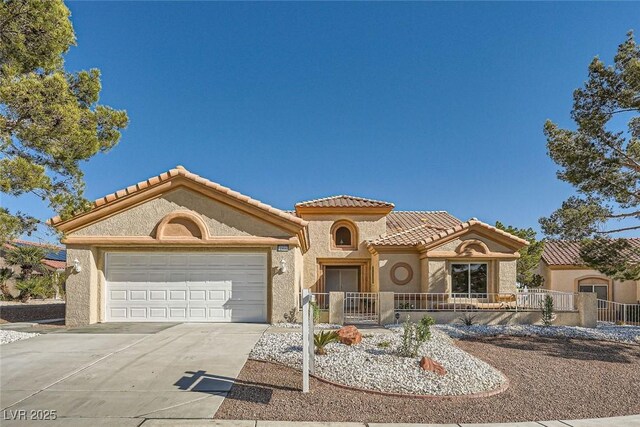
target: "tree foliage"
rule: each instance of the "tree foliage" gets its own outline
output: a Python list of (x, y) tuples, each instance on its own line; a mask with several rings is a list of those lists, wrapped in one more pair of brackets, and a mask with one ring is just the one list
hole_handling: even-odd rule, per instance
[[(638, 267), (629, 256), (623, 257), (615, 255), (633, 250), (627, 241), (613, 238), (616, 233), (640, 229), (640, 115), (640, 48), (635, 42), (633, 33), (629, 32), (625, 41), (619, 46), (612, 65), (606, 65), (596, 56), (589, 65), (588, 79), (582, 88), (576, 89), (573, 95), (574, 101), (571, 116), (576, 124), (576, 130), (562, 129), (549, 120), (544, 127), (549, 157), (560, 167), (557, 173), (558, 178), (574, 186), (579, 195), (568, 198), (551, 216), (540, 220), (544, 233), (552, 237), (573, 240), (584, 240), (580, 257), (589, 265), (607, 274), (614, 273), (614, 277), (639, 278)], [(627, 125), (621, 125), (625, 119)]]
[(536, 232), (532, 228), (520, 229), (510, 226), (506, 226), (500, 222), (496, 222), (495, 226), (499, 229), (519, 237), (528, 241), (529, 245), (519, 250), (520, 257), (517, 261), (517, 283), (531, 287), (540, 287), (543, 283), (543, 277), (536, 273), (544, 247), (544, 242), (537, 240)]
[[(63, 56), (76, 41), (70, 18), (70, 12), (61, 0), (5, 0), (0, 3), (0, 191), (15, 196), (31, 193), (38, 196), (64, 218), (89, 206), (83, 196), (84, 188), (83, 173), (79, 164), (100, 152), (106, 152), (118, 143), (122, 130), (129, 123), (126, 112), (98, 104), (101, 85), (99, 70), (65, 72)], [(34, 230), (39, 221), (27, 214), (0, 208), (0, 240), (6, 240)]]
[(47, 251), (44, 247), (34, 246), (16, 246), (5, 251), (5, 259), (8, 264), (21, 267), (21, 278), (25, 279), (29, 279), (34, 271), (40, 271), (44, 270), (42, 260), (45, 256)]

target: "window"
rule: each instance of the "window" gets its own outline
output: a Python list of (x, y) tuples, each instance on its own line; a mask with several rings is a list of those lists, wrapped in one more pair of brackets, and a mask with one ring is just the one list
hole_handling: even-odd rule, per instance
[(457, 263), (451, 265), (451, 273), (452, 283), (451, 294), (458, 295), (486, 294), (488, 287), (488, 265), (485, 263)]
[(579, 292), (592, 292), (597, 294), (597, 299), (604, 300), (608, 300), (608, 286), (604, 284), (588, 284), (580, 283), (579, 288)]
[(358, 243), (357, 227), (351, 221), (345, 220), (340, 220), (333, 224), (331, 228), (331, 245), (333, 249), (348, 250), (356, 250)]
[(352, 239), (351, 232), (346, 226), (340, 226), (336, 231), (335, 236), (335, 240), (336, 246), (352, 246)]

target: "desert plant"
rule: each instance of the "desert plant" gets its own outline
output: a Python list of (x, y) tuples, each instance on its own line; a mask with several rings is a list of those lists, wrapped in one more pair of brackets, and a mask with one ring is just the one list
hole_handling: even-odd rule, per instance
[(329, 344), (335, 342), (339, 341), (339, 334), (335, 331), (321, 331), (323, 332), (315, 333), (314, 336), (315, 354), (320, 355), (326, 355), (325, 347)]
[(39, 297), (44, 298), (53, 297), (55, 294), (55, 288), (50, 276), (32, 276), (32, 277), (18, 281), (16, 287), (20, 292), (19, 298), (23, 303), (34, 297)]
[(385, 341), (387, 340), (383, 341), (382, 341), (377, 344), (377, 347), (382, 348), (389, 348), (391, 345), (390, 341)]
[(19, 266), (21, 269), (21, 277), (26, 280), (31, 278), (33, 271), (40, 271), (44, 270), (42, 260), (46, 254), (46, 248), (35, 246), (17, 246), (6, 251), (5, 256), (6, 261), (11, 265)]
[(311, 301), (310, 303), (311, 309), (312, 307), (313, 319), (314, 323), (319, 323), (320, 317), (320, 309), (318, 303), (315, 301)]
[(431, 332), (430, 328), (435, 322), (434, 318), (429, 316), (424, 316), (421, 320), (416, 329), (417, 335), (418, 340), (422, 343), (427, 341), (431, 339)]
[(14, 272), (11, 268), (5, 267), (0, 269), (0, 291), (2, 296), (4, 300), (9, 300), (13, 298), (7, 286), (8, 280), (14, 276)]
[(475, 318), (477, 316), (466, 313), (458, 318), (457, 321), (461, 324), (467, 326), (473, 326), (475, 323), (476, 325)]
[(554, 302), (552, 296), (547, 293), (544, 298), (540, 303), (540, 308), (542, 315), (542, 322), (544, 326), (551, 326), (554, 319)]
[(297, 318), (298, 308), (297, 307), (293, 307), (286, 313), (283, 316), (286, 322), (291, 323), (296, 323)]

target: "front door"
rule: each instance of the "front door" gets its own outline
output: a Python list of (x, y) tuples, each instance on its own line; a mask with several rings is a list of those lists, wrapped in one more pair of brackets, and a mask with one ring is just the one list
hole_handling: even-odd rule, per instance
[(334, 292), (359, 292), (360, 274), (360, 266), (325, 266), (325, 293)]

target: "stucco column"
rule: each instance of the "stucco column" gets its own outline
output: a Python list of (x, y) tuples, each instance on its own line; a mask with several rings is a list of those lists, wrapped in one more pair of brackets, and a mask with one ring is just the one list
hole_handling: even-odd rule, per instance
[(577, 295), (576, 307), (579, 312), (580, 318), (580, 326), (590, 328), (595, 328), (597, 324), (598, 311), (597, 306), (597, 293), (590, 293), (582, 292)]
[(420, 292), (425, 293), (429, 293), (429, 266), (428, 259), (425, 257), (420, 258)]
[(329, 323), (341, 325), (344, 324), (344, 292), (329, 292)]
[(395, 311), (394, 296), (394, 292), (379, 292), (378, 307), (379, 324), (382, 325), (393, 324), (395, 320)]
[(67, 265), (74, 265), (74, 260), (78, 259), (81, 271), (72, 273), (68, 277), (66, 281), (66, 303), (65, 324), (68, 326), (77, 326), (86, 325), (96, 322), (98, 310), (96, 261), (92, 249), (88, 247), (76, 247), (67, 249)]

